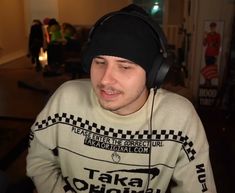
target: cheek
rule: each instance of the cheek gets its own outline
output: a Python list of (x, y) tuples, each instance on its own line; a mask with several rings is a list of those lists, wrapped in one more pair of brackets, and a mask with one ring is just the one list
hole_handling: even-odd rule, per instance
[(125, 77), (128, 78), (124, 80), (126, 85), (127, 84), (134, 86), (133, 87), (133, 88), (136, 87), (142, 87), (146, 85), (146, 76), (145, 72), (138, 72), (130, 76)]
[(90, 72), (90, 78), (93, 85), (93, 86), (96, 85), (96, 84), (98, 80), (98, 73), (95, 72), (97, 71), (93, 70), (95, 69), (91, 67)]
[(100, 70), (96, 70), (98, 69), (91, 66), (90, 73), (90, 77), (92, 81), (97, 81), (101, 75), (102, 74), (98, 71)]

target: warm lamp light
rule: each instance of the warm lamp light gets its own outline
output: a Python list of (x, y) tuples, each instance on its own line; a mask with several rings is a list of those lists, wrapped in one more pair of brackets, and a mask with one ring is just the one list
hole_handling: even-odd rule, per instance
[(48, 64), (47, 59), (47, 51), (44, 52), (42, 47), (40, 50), (39, 60), (42, 66), (43, 67), (47, 65)]

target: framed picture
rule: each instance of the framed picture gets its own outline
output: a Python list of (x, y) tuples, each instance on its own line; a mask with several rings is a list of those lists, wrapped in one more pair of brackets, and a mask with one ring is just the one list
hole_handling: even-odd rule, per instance
[(209, 20), (204, 22), (204, 30), (202, 42), (202, 52), (201, 65), (200, 72), (199, 95), (199, 103), (200, 105), (209, 106), (213, 105), (216, 99), (218, 91), (219, 79), (219, 73), (221, 58), (222, 46), (222, 42), (223, 32), (224, 22), (222, 21), (209, 21)]

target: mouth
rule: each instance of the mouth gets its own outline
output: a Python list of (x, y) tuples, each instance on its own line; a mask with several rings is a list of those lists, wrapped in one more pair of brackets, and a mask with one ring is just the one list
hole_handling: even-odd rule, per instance
[(113, 89), (106, 89), (102, 88), (104, 89), (100, 89), (100, 95), (103, 100), (105, 100), (110, 101), (116, 99), (119, 95), (120, 97), (121, 92)]

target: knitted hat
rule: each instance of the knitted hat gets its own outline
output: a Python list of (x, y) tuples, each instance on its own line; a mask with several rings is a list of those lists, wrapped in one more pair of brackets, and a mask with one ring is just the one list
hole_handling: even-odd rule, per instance
[(119, 14), (117, 13), (108, 18), (105, 19), (94, 28), (91, 34), (90, 40), (88, 44), (85, 52), (82, 59), (83, 64), (86, 71), (89, 72), (91, 64), (93, 58), (99, 55), (103, 55), (114, 56), (124, 58), (129, 60), (139, 65), (148, 73), (151, 69), (154, 60), (159, 53), (160, 55), (160, 47), (157, 40), (156, 41), (157, 36), (153, 30), (146, 22), (139, 18), (130, 14)]

